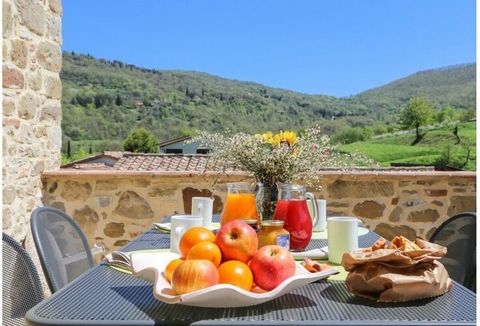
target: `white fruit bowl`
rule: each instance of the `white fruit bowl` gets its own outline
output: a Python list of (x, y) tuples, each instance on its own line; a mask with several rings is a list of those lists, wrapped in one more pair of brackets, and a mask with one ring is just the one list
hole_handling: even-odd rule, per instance
[(263, 293), (255, 293), (247, 291), (235, 286), (227, 284), (220, 284), (182, 295), (176, 295), (173, 291), (169, 283), (165, 278), (163, 272), (168, 263), (172, 260), (180, 256), (174, 253), (131, 253), (131, 259), (133, 274), (154, 283), (153, 288), (153, 293), (155, 298), (168, 304), (181, 304), (191, 306), (215, 308), (240, 307), (255, 305), (269, 301), (300, 287), (338, 273), (338, 269), (332, 268), (322, 272), (311, 273), (304, 268), (300, 263), (296, 262), (296, 271), (294, 275), (283, 282), (271, 291)]

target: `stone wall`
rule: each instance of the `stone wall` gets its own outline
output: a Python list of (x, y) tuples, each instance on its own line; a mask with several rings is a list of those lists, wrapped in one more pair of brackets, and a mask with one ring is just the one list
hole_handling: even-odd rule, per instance
[(61, 0), (22, 0), (4, 1), (2, 22), (3, 32), (2, 52), (3, 56), (2, 72), (3, 82), (3, 101), (2, 105), (3, 121), (3, 230), (25, 245), (32, 255), (36, 256), (35, 250), (28, 236), (30, 215), (34, 208), (41, 205), (42, 192), (41, 173), (45, 170), (58, 169), (60, 164), (61, 134), (61, 108), (60, 103), (62, 87), (59, 75), (62, 63), (61, 48), (61, 23), (62, 9)]
[[(214, 210), (217, 214), (221, 212), (226, 194), (226, 182), (251, 181), (245, 174), (223, 176), (180, 173), (127, 172), (111, 171), (68, 171), (62, 170), (43, 173), (43, 192), (46, 205), (62, 209), (75, 219), (86, 233), (91, 244), (102, 243), (110, 250), (118, 248), (148, 229), (155, 222), (172, 213), (190, 213), (192, 196), (214, 196), (215, 200)], [(461, 211), (476, 211), (476, 184), (475, 173), (423, 172), (419, 173), (369, 172), (344, 173), (340, 172), (325, 172), (321, 177), (321, 190), (315, 192), (318, 197), (327, 199), (329, 215), (355, 215), (362, 219), (367, 227), (388, 238), (401, 233), (410, 238), (417, 236), (428, 238), (439, 225), (450, 216)]]

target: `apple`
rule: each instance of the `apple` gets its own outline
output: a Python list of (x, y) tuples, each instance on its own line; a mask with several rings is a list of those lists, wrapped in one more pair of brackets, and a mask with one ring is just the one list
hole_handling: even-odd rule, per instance
[(179, 264), (173, 271), (171, 283), (172, 289), (179, 295), (195, 291), (215, 285), (219, 283), (219, 274), (216, 266), (211, 261), (203, 259), (198, 260), (187, 260)]
[(255, 253), (258, 247), (258, 239), (257, 234), (253, 228), (241, 219), (237, 219), (226, 223), (227, 224), (222, 225), (216, 235), (215, 242), (220, 249), (222, 255), (223, 261), (232, 260), (238, 260), (242, 262), (247, 263)]
[(254, 281), (256, 285), (265, 290), (269, 291), (275, 288), (284, 281), (295, 274), (296, 267), (294, 259), (288, 250), (282, 247), (275, 245), (267, 245), (260, 248), (253, 257), (250, 263), (250, 267), (254, 277)]

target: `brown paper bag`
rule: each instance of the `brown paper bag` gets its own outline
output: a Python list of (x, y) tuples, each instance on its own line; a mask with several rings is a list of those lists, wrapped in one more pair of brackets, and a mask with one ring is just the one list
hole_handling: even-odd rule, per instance
[(380, 302), (400, 302), (438, 296), (447, 292), (452, 287), (452, 282), (444, 266), (438, 260), (446, 254), (446, 248), (417, 238), (415, 242), (417, 249), (412, 250), (392, 249), (382, 249), (374, 250), (367, 248), (350, 253), (345, 253), (342, 258), (342, 264), (349, 273), (346, 280), (346, 284), (349, 291), (356, 295)]

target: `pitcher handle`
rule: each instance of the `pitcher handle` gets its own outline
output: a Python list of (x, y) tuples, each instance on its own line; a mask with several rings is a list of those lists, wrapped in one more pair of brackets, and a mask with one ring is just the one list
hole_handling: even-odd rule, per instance
[(316, 224), (318, 220), (319, 216), (319, 211), (317, 201), (316, 201), (314, 196), (313, 193), (307, 191), (306, 196), (312, 203), (314, 210), (314, 216), (311, 216), (312, 222), (312, 226), (313, 228)]

